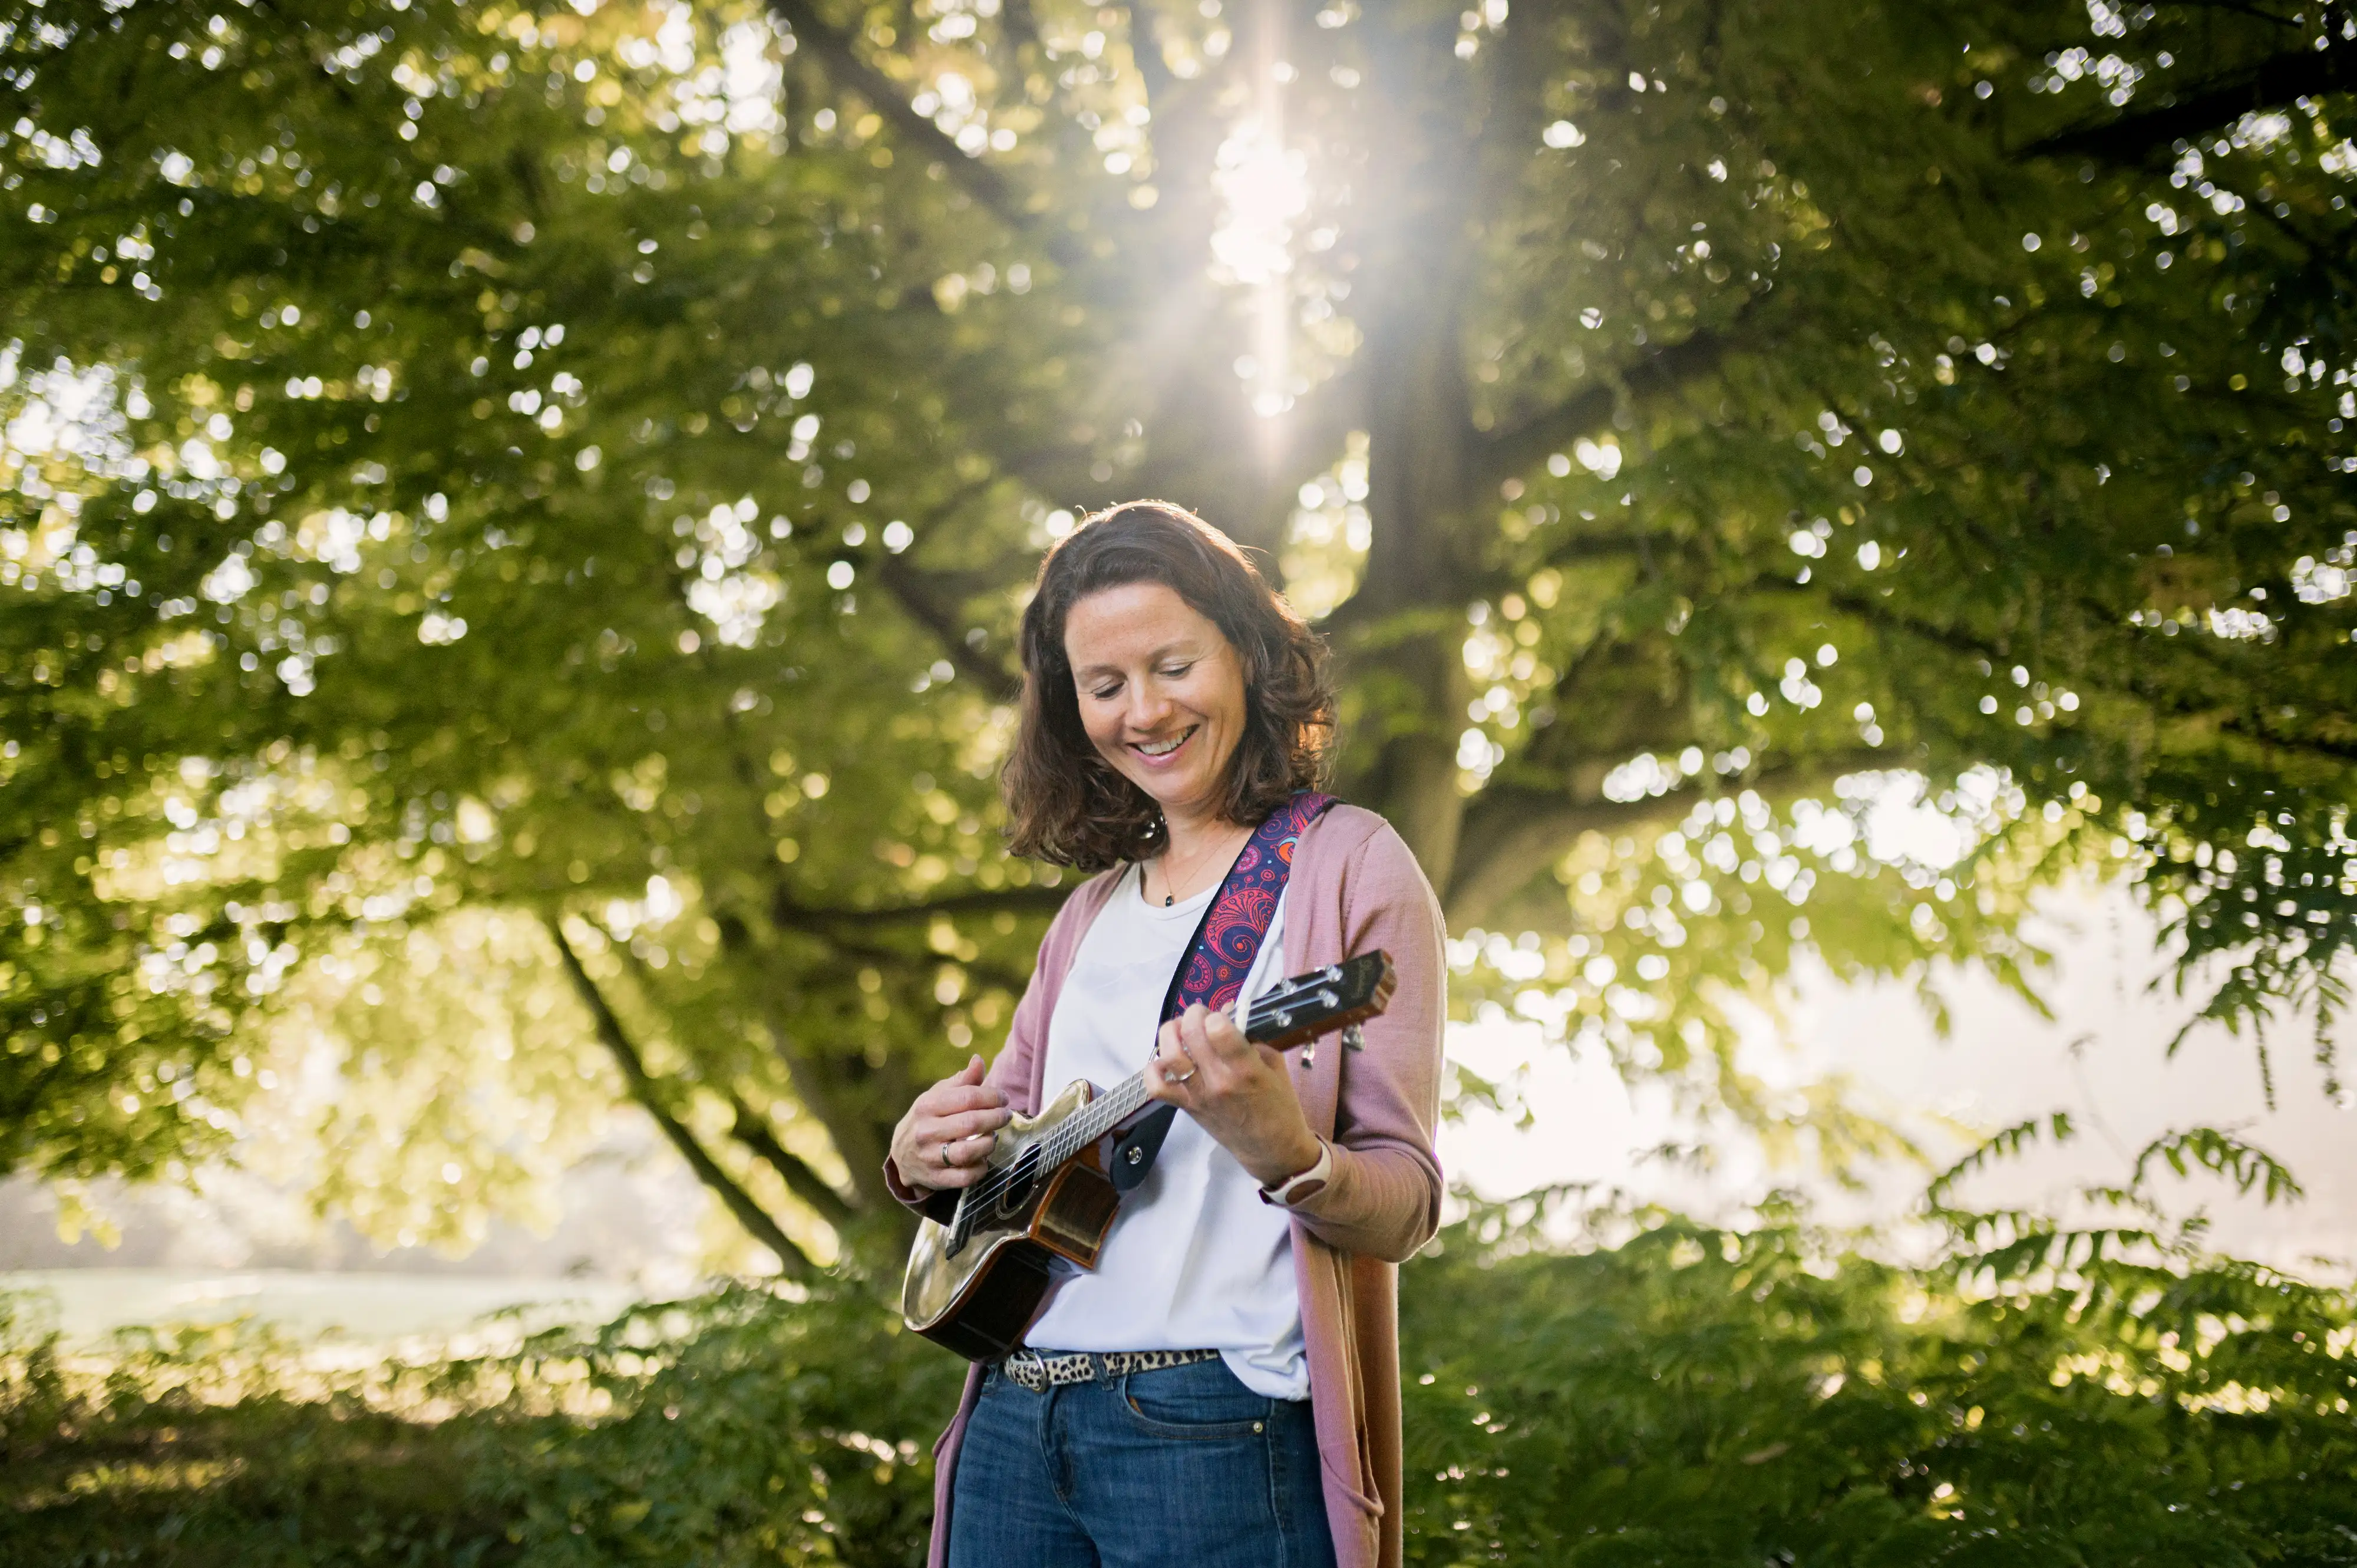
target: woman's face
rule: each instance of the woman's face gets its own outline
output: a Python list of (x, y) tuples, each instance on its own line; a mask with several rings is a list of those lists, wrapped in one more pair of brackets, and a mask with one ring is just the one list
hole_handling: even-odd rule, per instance
[(1098, 591), (1075, 603), (1066, 617), (1064, 645), (1085, 730), (1100, 755), (1159, 804), (1167, 821), (1210, 823), (1227, 764), (1244, 730), (1246, 702), (1241, 659), (1216, 625), (1164, 584), (1142, 582)]

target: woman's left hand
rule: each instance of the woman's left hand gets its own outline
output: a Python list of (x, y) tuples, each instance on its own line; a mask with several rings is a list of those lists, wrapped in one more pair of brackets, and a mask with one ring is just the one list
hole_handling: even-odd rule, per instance
[(1205, 1127), (1263, 1187), (1274, 1186), (1314, 1165), (1321, 1149), (1300, 1108), (1285, 1058), (1278, 1051), (1247, 1039), (1229, 1017), (1197, 1004), (1163, 1025), (1146, 1079), (1152, 1098), (1181, 1108)]

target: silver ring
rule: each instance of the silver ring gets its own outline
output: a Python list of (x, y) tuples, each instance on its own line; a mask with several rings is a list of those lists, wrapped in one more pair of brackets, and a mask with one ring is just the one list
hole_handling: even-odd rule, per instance
[(953, 1164), (950, 1155), (951, 1144), (948, 1141), (944, 1141), (941, 1145), (940, 1163), (945, 1167), (951, 1167)]
[(1189, 1064), (1189, 1071), (1182, 1077), (1175, 1075), (1168, 1070), (1168, 1058), (1162, 1058), (1164, 1078), (1167, 1082), (1182, 1085), (1190, 1081), (1200, 1069), (1200, 1066), (1181, 1039), (1173, 1039), (1178, 1054), (1186, 1057)]

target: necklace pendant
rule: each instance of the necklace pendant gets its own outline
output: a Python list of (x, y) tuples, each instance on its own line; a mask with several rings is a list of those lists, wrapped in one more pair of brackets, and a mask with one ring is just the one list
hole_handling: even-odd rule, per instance
[(1173, 906), (1174, 900), (1174, 895), (1166, 892), (1166, 897), (1163, 902), (1166, 908)]

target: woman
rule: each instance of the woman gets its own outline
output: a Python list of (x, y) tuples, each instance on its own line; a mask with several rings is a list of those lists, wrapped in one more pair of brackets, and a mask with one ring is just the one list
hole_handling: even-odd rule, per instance
[(1446, 983), (1438, 907), (1408, 849), (1377, 815), (1339, 804), (1316, 816), (1295, 842), (1290, 878), (1242, 993), (1378, 947), (1393, 956), (1399, 984), (1386, 1014), (1364, 1025), (1362, 1050), (1270, 1051), (1199, 1004), (1156, 1029), (1172, 974), (1240, 850), (1274, 812), (1314, 810), (1334, 727), (1322, 645), (1227, 539), (1178, 507), (1143, 501), (1095, 515), (1049, 553), (1022, 628), (1025, 689), (1019, 735), (1004, 775), (1015, 852), (1101, 873), (1072, 894), (1050, 927), (1005, 1048), (985, 1075), (981, 1058), (920, 1094), (895, 1131), (886, 1176), (909, 1203), (979, 1181), (994, 1131), (1078, 1077), (1112, 1085), (1146, 1063), (1153, 1097), (1180, 1111), (1148, 1178), (1127, 1198), (1093, 1272), (1071, 1278), (1050, 1299), (1016, 1358), (976, 1372), (937, 1456), (933, 1568), (1087, 1568), (1183, 1563), (1189, 1568), (1384, 1568), (1400, 1561), (1400, 1443), (1394, 1268), (1434, 1234), (1443, 1189), (1433, 1145)]

